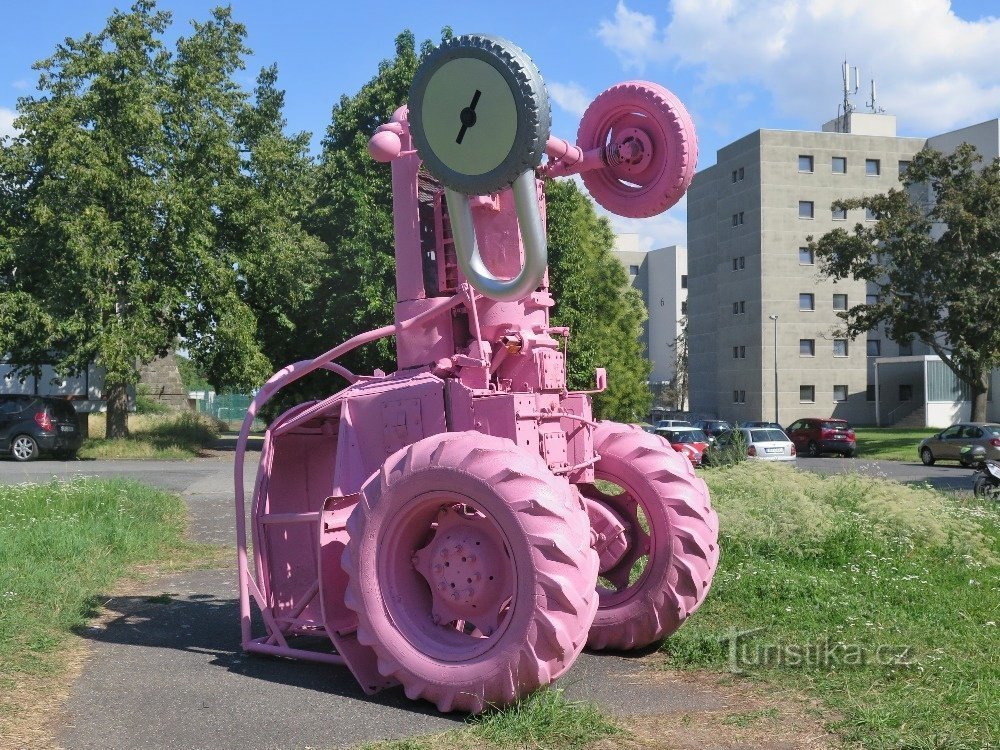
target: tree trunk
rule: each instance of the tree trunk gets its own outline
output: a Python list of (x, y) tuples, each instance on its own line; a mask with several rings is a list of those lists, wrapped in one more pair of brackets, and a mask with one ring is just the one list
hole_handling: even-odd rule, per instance
[(128, 437), (128, 396), (127, 385), (123, 383), (117, 383), (106, 387), (107, 412), (106, 417), (106, 438), (123, 438)]
[(989, 382), (990, 380), (990, 374), (988, 371), (981, 374), (970, 382), (970, 392), (972, 421), (977, 422), (984, 422), (988, 421), (987, 417)]

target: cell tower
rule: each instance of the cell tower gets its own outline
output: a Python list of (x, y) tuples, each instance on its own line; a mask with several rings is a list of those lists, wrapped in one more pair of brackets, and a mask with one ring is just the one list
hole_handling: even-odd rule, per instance
[(860, 80), (860, 70), (857, 66), (850, 66), (846, 58), (842, 64), (842, 86), (843, 102), (838, 105), (837, 126), (837, 132), (850, 132), (850, 114), (855, 108), (850, 97), (858, 92)]

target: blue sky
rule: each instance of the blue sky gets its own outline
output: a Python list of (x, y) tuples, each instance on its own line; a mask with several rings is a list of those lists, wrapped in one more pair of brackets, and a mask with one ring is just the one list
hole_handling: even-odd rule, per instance
[[(663, 84), (681, 97), (695, 118), (700, 142), (700, 167), (714, 163), (716, 149), (757, 128), (814, 129), (835, 115), (840, 96), (840, 62), (846, 57), (861, 68), (863, 79), (877, 78), (880, 105), (898, 116), (900, 135), (929, 135), (998, 116), (1000, 107), (1000, 3), (970, 0), (698, 0), (550, 3), (509, 0), (501, 3), (399, 2), (392, 0), (359, 5), (311, 0), (262, 1), (233, 0), (234, 16), (248, 27), (248, 43), (255, 53), (244, 76), (249, 88), (259, 67), (276, 61), (287, 97), (289, 129), (312, 131), (316, 145), (329, 121), (331, 105), (344, 93), (352, 93), (375, 73), (379, 60), (393, 55), (393, 37), (406, 27), (419, 39), (439, 39), (441, 26), (450, 25), (456, 33), (487, 32), (511, 38), (535, 59), (554, 99), (553, 133), (572, 140), (583, 108), (598, 92), (622, 80), (645, 78)], [(0, 133), (9, 132), (17, 97), (32, 93), (36, 76), (31, 63), (50, 54), (60, 40), (100, 29), (113, 8), (127, 5), (106, 0), (39, 0), (5, 4), (0, 29)], [(686, 240), (684, 202), (660, 217), (641, 221), (612, 220), (617, 230), (638, 232), (645, 247), (656, 247)], [(189, 19), (204, 19), (215, 3), (204, 0), (160, 0), (159, 7), (174, 12), (173, 36), (187, 31)], [(864, 108), (867, 91), (861, 91), (855, 105)]]

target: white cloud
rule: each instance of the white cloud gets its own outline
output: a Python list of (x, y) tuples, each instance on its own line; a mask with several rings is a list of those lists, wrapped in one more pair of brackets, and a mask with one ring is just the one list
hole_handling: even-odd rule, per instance
[(15, 112), (6, 108), (0, 107), (0, 140), (6, 136), (13, 136), (17, 135), (19, 131), (14, 126), (14, 120), (16, 116)]
[(839, 66), (844, 58), (861, 67), (864, 86), (854, 103), (862, 111), (868, 94), (868, 80), (874, 72), (879, 89), (879, 103), (899, 118), (901, 130), (927, 134), (995, 117), (1000, 109), (1000, 19), (991, 17), (969, 22), (955, 15), (948, 0), (910, 0), (906, 2), (859, 0), (672, 0), (668, 22), (660, 24), (655, 17), (631, 10), (620, 1), (612, 19), (601, 21), (596, 34), (618, 56), (624, 68), (640, 70), (665, 64), (679, 64), (695, 70), (703, 87), (759, 87), (770, 93), (779, 111), (809, 118), (817, 124), (833, 117), (841, 97)]
[(577, 116), (582, 116), (593, 99), (578, 83), (570, 82), (565, 84), (558, 82), (549, 82), (546, 87), (553, 100), (564, 110)]

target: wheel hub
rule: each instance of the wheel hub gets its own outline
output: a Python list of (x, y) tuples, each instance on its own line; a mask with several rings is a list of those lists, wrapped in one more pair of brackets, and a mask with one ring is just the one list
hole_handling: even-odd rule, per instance
[(592, 546), (599, 555), (599, 572), (604, 573), (613, 568), (621, 561), (629, 547), (629, 540), (627, 532), (627, 524), (616, 512), (606, 505), (594, 499), (585, 497), (584, 499), (591, 526), (591, 538)]
[(432, 597), (432, 618), (435, 624), (448, 625), (458, 622), (459, 628), (467, 631), (474, 630), (485, 636), (491, 635), (497, 628), (510, 596), (510, 557), (489, 521), (482, 515), (462, 505), (443, 506), (438, 516), (436, 529), (430, 541), (413, 555), (412, 561), (415, 569), (427, 581)]

